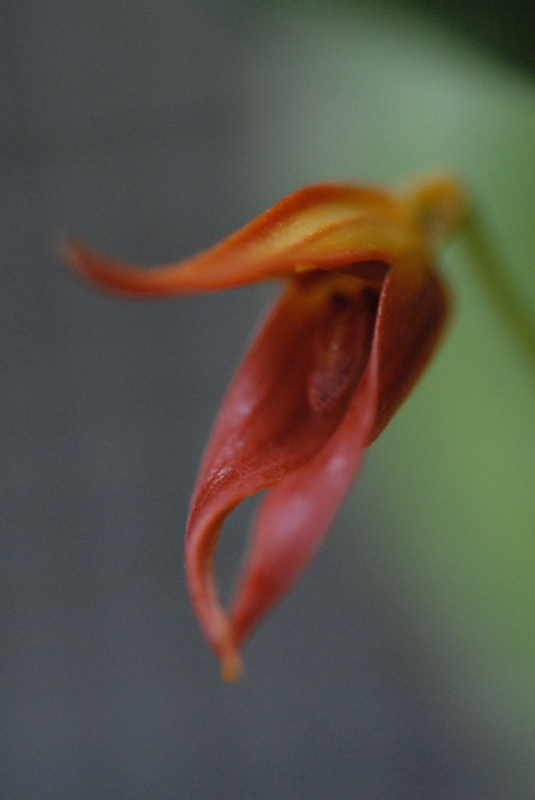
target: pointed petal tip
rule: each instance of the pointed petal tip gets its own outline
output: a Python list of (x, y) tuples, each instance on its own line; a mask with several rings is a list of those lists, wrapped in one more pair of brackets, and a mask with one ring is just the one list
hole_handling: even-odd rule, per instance
[(63, 261), (77, 273), (83, 277), (101, 285), (107, 285), (109, 282), (110, 263), (107, 259), (88, 247), (81, 241), (74, 237), (68, 236), (61, 244), (59, 250), (59, 254)]
[(88, 247), (82, 241), (70, 236), (63, 244), (60, 250), (60, 254), (64, 262), (80, 275), (103, 288), (129, 296), (148, 296), (164, 294), (155, 276), (155, 271), (131, 266), (106, 256)]
[(239, 678), (242, 672), (242, 663), (240, 649), (236, 642), (232, 622), (213, 596), (209, 607), (196, 606), (198, 620), (205, 635), (220, 663), (221, 675), (225, 681), (232, 682)]

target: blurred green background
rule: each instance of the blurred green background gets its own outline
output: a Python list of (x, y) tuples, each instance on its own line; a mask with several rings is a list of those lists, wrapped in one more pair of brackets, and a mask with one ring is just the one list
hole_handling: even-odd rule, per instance
[[(237, 686), (223, 685), (190, 611), (182, 574), (183, 529), (195, 473), (213, 416), (252, 326), (274, 290), (270, 286), (141, 305), (98, 294), (73, 278), (55, 256), (55, 243), (69, 230), (114, 255), (145, 263), (175, 260), (210, 245), (304, 183), (338, 179), (396, 184), (440, 168), (456, 171), (472, 193), (518, 289), (535, 310), (535, 102), (532, 4), (516, 2), (240, 2), (236, 0), (23, 0), (0, 4), (0, 305), (3, 450), (0, 573), (0, 796), (9, 800), (263, 798), (530, 800), (535, 795), (534, 380), (474, 277), (460, 240), (451, 243), (437, 259), (455, 297), (455, 314), (443, 346), (420, 385), (369, 453), (356, 486), (318, 558), (295, 590), (256, 633), (246, 651), (247, 675)], [(224, 593), (228, 594), (248, 524), (247, 508), (225, 526), (218, 567)]]
[[(530, 763), (535, 746), (535, 470), (535, 386), (531, 370), (514, 347), (503, 324), (473, 276), (461, 242), (455, 242), (440, 260), (456, 301), (453, 324), (434, 366), (378, 443), (372, 447), (364, 473), (350, 504), (357, 521), (361, 504), (384, 522), (376, 532), (373, 556), (392, 571), (387, 591), (415, 615), (441, 660), (469, 692), (478, 697), (485, 716), (499, 724)], [(535, 307), (535, 94), (531, 80), (516, 68), (471, 47), (471, 36), (453, 37), (428, 17), (408, 14), (398, 6), (358, 6), (326, 4), (301, 5), (284, 4), (285, 24), (266, 37), (265, 58), (273, 62), (260, 68), (271, 79), (260, 96), (265, 173), (254, 174), (260, 187), (281, 179), (271, 165), (283, 164), (286, 188), (313, 181), (352, 176), (395, 184), (415, 175), (444, 168), (457, 173), (471, 191), (518, 290)], [(507, 25), (501, 25), (504, 40), (499, 55), (510, 51)], [(494, 44), (494, 38), (480, 35), (480, 44)]]

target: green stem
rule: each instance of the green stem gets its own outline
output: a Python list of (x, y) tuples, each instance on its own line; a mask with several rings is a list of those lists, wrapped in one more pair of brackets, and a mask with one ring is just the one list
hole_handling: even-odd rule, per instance
[(472, 210), (462, 228), (464, 241), (468, 251), (474, 272), (483, 285), (491, 301), (506, 325), (512, 337), (529, 362), (531, 367), (535, 372), (535, 315), (528, 307), (513, 286), (499, 254), (494, 250), (487, 232), (476, 212)]

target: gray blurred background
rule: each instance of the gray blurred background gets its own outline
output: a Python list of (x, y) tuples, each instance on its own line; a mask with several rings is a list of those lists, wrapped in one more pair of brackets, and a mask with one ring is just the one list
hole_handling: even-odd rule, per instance
[[(390, 603), (371, 552), (375, 522), (363, 504), (357, 533), (346, 512), (300, 585), (263, 625), (246, 650), (246, 675), (236, 686), (223, 684), (190, 610), (183, 573), (183, 531), (197, 467), (218, 404), (253, 325), (274, 291), (270, 287), (154, 302), (129, 302), (97, 292), (72, 276), (55, 255), (62, 236), (70, 230), (109, 253), (145, 264), (175, 260), (212, 244), (279, 198), (257, 191), (249, 174), (261, 121), (249, 113), (250, 99), (261, 107), (261, 86), (253, 83), (255, 49), (271, 11), (229, 0), (21, 0), (0, 5), (0, 288), (2, 445), (0, 591), (0, 800), (293, 799), (476, 800), (533, 796), (514, 776), (514, 765), (492, 735), (471, 719), (404, 611)], [(249, 512), (246, 507), (227, 526), (218, 562), (223, 592), (228, 595), (243, 544)], [(347, 559), (347, 541), (358, 535), (359, 562)], [(379, 491), (363, 479), (360, 493)]]

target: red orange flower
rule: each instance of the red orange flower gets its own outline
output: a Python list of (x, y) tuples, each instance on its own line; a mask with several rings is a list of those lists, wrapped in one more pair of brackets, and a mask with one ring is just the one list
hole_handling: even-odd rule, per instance
[[(269, 279), (281, 279), (285, 285), (243, 361), (224, 400), (202, 464), (191, 505), (186, 537), (186, 571), (192, 603), (207, 638), (221, 660), (223, 675), (231, 679), (239, 673), (241, 645), (262, 616), (293, 584), (323, 539), (359, 467), (365, 448), (378, 436), (412, 388), (429, 361), (448, 315), (448, 295), (433, 265), (433, 251), (440, 238), (460, 225), (467, 210), (462, 193), (454, 179), (444, 177), (428, 180), (401, 194), (353, 185), (321, 184), (297, 191), (216, 246), (179, 264), (146, 270), (103, 257), (73, 241), (65, 255), (75, 268), (101, 285), (131, 296), (150, 296), (218, 289)], [(224, 519), (242, 499), (264, 489), (270, 489), (261, 504), (247, 557), (230, 610), (225, 612), (218, 601), (213, 574), (214, 551)]]

